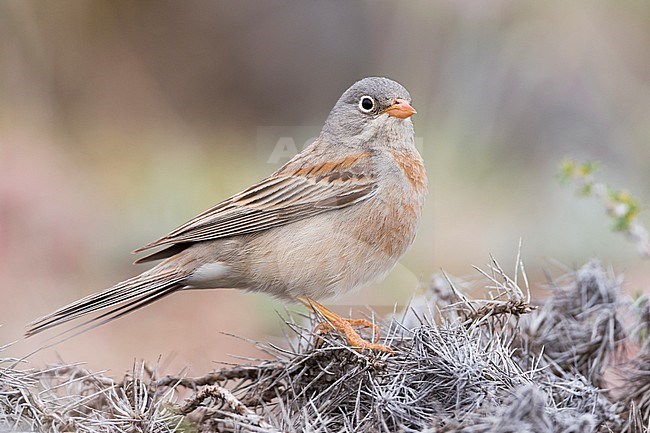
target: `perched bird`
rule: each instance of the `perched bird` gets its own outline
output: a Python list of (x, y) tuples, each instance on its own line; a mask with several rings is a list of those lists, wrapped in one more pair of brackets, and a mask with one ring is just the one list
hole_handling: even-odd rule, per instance
[(232, 288), (265, 293), (287, 301), (302, 302), (326, 319), (320, 331), (342, 331), (350, 345), (358, 349), (391, 350), (385, 346), (362, 339), (354, 328), (370, 324), (365, 320), (343, 319), (315, 301), (357, 289), (373, 280), (383, 279), (413, 242), (427, 191), (427, 179), (422, 159), (414, 144), (414, 131), (410, 117), (415, 113), (408, 90), (388, 78), (370, 77), (358, 81), (345, 91), (331, 111), (318, 138), (269, 177), (207, 210), (165, 236), (134, 251), (139, 252), (163, 246), (159, 251), (138, 259), (136, 263), (164, 260), (152, 268), (99, 293), (93, 294), (59, 309), (31, 323), (25, 334), (29, 336), (91, 313), (96, 315), (73, 328), (85, 330), (106, 323), (176, 292), (191, 289)]

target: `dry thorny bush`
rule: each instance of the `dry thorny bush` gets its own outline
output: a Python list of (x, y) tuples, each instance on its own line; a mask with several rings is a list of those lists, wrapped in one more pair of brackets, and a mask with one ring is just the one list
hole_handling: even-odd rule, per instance
[[(311, 332), (316, 318), (287, 321), (287, 342), (284, 348), (260, 343), (271, 358), (218, 370), (201, 377), (159, 376), (143, 362), (119, 382), (76, 365), (59, 365), (44, 370), (22, 369), (13, 359), (0, 359), (0, 430), (61, 432), (68, 431), (91, 432), (214, 432), (522, 432), (650, 432), (650, 347), (647, 337), (650, 326), (648, 303), (626, 301), (621, 293), (621, 281), (594, 260), (550, 284), (550, 295), (536, 307), (531, 304), (523, 263), (518, 259), (513, 278), (508, 276), (494, 259), (482, 274), (489, 299), (474, 300), (459, 292), (464, 283), (444, 276), (434, 277), (425, 295), (417, 298), (403, 315), (384, 319), (385, 342), (395, 349), (394, 355), (355, 352), (333, 333), (316, 338)], [(634, 355), (628, 355), (630, 346), (640, 348)]]

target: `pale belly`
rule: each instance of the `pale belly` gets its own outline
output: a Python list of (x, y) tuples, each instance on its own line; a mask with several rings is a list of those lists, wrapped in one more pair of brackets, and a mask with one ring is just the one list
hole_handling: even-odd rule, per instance
[[(249, 275), (248, 290), (265, 292), (278, 298), (291, 299), (301, 296), (319, 299), (332, 297), (355, 290), (374, 280), (383, 279), (410, 245), (413, 240), (419, 215), (395, 215), (394, 210), (381, 208), (381, 203), (371, 201), (357, 205), (367, 209), (354, 208), (337, 211), (336, 218), (325, 214), (272, 230), (251, 240), (245, 248)], [(404, 218), (411, 220), (404, 225)]]

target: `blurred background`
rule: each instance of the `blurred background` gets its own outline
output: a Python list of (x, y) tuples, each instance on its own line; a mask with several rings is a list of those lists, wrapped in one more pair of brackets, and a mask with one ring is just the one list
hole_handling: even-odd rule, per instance
[[(565, 156), (602, 162), (599, 177), (616, 187), (625, 187), (647, 205), (650, 197), (650, 3), (641, 0), (601, 1), (472, 0), (321, 2), (207, 1), (35, 1), (0, 0), (0, 297), (0, 345), (18, 340), (4, 355), (22, 356), (42, 344), (45, 338), (21, 339), (24, 325), (62, 305), (143, 271), (147, 265), (132, 266), (130, 251), (166, 233), (208, 207), (268, 175), (316, 136), (331, 107), (350, 84), (367, 75), (391, 76), (410, 90), (417, 113), (414, 119), (418, 145), (427, 164), (431, 192), (415, 245), (386, 281), (335, 302), (338, 312), (364, 304), (386, 309), (405, 304), (441, 268), (454, 275), (475, 279), (471, 264), (484, 265), (492, 253), (506, 269), (513, 269), (519, 238), (523, 239), (523, 256), (533, 286), (544, 285), (544, 268), (556, 274), (596, 256), (626, 276), (626, 287), (633, 292), (646, 290), (650, 268), (623, 236), (610, 232), (610, 223), (597, 199), (577, 199), (573, 188), (561, 188), (556, 178), (558, 164)], [(226, 290), (179, 294), (29, 358), (38, 365), (57, 361), (86, 362), (94, 369), (111, 369), (117, 377), (137, 359), (160, 360), (166, 373), (188, 365), (196, 375), (214, 367), (213, 361), (240, 362), (228, 355), (259, 356), (254, 346), (228, 335), (281, 343), (283, 306), (265, 296)]]

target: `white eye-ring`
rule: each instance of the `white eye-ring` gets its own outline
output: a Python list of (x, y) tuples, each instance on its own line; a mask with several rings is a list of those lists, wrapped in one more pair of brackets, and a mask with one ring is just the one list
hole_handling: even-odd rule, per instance
[(359, 108), (362, 112), (367, 113), (371, 112), (375, 107), (375, 102), (373, 98), (369, 96), (362, 96), (359, 101)]

